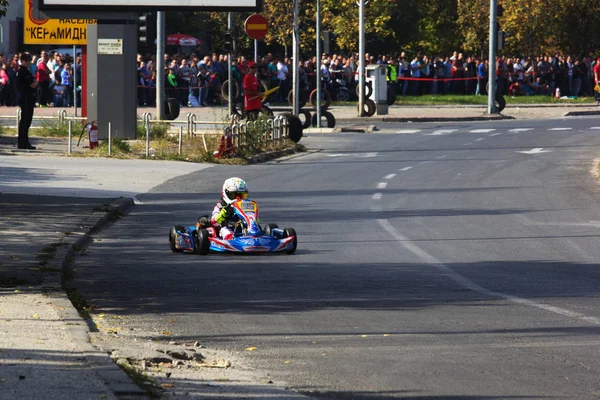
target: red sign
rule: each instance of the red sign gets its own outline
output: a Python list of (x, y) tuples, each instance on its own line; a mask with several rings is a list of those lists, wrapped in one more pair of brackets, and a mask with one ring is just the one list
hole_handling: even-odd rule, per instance
[(245, 22), (245, 30), (248, 36), (253, 39), (258, 40), (263, 38), (266, 34), (268, 30), (268, 23), (265, 17), (259, 14), (254, 14), (249, 16)]

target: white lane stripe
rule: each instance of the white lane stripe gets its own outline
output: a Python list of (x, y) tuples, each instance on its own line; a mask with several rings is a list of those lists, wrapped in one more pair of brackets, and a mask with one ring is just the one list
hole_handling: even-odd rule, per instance
[(382, 198), (382, 193), (375, 193), (372, 198), (375, 200), (378, 200)]
[(497, 133), (490, 134), (490, 137), (497, 136), (503, 134), (501, 132), (497, 132)]
[(461, 275), (421, 248), (412, 242), (393, 227), (387, 219), (378, 219), (377, 222), (401, 245), (411, 252), (436, 269), (459, 285), (470, 290), (492, 297), (497, 297), (519, 304), (531, 307), (535, 307), (552, 313), (557, 314), (591, 323), (596, 325), (600, 325), (600, 318), (592, 317), (587, 315), (562, 308), (556, 307), (504, 293), (494, 292), (479, 285), (467, 278)]
[(440, 135), (452, 133), (457, 131), (457, 129), (440, 129), (442, 130), (437, 130), (430, 134), (431, 135)]
[(476, 142), (482, 141), (486, 138), (479, 138), (475, 140), (478, 141)]
[(534, 129), (535, 128), (516, 128), (514, 129), (510, 129), (509, 132), (519, 132), (530, 131)]
[(378, 182), (377, 188), (380, 189), (385, 189), (387, 185), (387, 182), (380, 182), (379, 184)]
[(400, 169), (399, 171), (407, 171), (413, 168), (412, 166), (408, 166), (410, 167), (405, 167)]
[(472, 142), (468, 142), (464, 144), (462, 145), (464, 146), (469, 146), (473, 144)]
[(387, 180), (393, 179), (396, 175), (397, 174), (389, 174), (385, 176), (384, 179)]
[(600, 127), (591, 127), (590, 130), (600, 130)]
[(421, 131), (420, 129), (404, 129), (396, 132), (396, 133), (400, 134), (407, 133), (417, 133)]
[(435, 257), (425, 251), (412, 242), (406, 237), (401, 234), (392, 226), (388, 220), (382, 220), (380, 219), (376, 221), (401, 245), (424, 261), (440, 271), (443, 275), (448, 277), (454, 281), (459, 285), (472, 291), (492, 297), (502, 298), (511, 302), (540, 309), (557, 314), (595, 324), (600, 326), (600, 318), (590, 316), (558, 307), (553, 306), (512, 295), (499, 292), (492, 291), (481, 286), (461, 275)]
[(474, 129), (476, 130), (471, 130), (470, 133), (487, 133), (495, 131), (497, 129)]
[(556, 128), (549, 128), (548, 131), (565, 131), (570, 130), (573, 128), (567, 127), (558, 127)]

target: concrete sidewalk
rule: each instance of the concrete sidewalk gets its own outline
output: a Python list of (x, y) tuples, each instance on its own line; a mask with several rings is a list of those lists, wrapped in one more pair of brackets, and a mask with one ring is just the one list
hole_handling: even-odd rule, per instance
[[(25, 159), (38, 162), (38, 168), (23, 166), (0, 170), (0, 202), (0, 399), (91, 399), (140, 398), (145, 395), (106, 354), (100, 353), (88, 342), (88, 325), (78, 314), (65, 293), (60, 275), (64, 263), (71, 260), (93, 230), (104, 226), (133, 204), (132, 197), (173, 176), (204, 168), (186, 163), (161, 164), (157, 161), (143, 161), (157, 167), (147, 173), (154, 178), (138, 188), (126, 180), (128, 175), (124, 172), (121, 179), (132, 187), (119, 199), (119, 191), (105, 182), (90, 182), (89, 175), (81, 175), (79, 169), (94, 161), (86, 158), (72, 159), (61, 157), (67, 151), (65, 139), (31, 137), (38, 150), (16, 150), (16, 136), (0, 137), (0, 160)], [(454, 107), (391, 107), (388, 115), (357, 119), (355, 107), (331, 107), (340, 127), (389, 121), (443, 121), (452, 120), (473, 121), (492, 118), (541, 119), (565, 117), (571, 115), (600, 115), (600, 108), (594, 105), (534, 106), (506, 107), (501, 116), (486, 116), (484, 106)], [(62, 160), (74, 163), (73, 170), (60, 184), (53, 184), (50, 170)], [(185, 121), (188, 112), (216, 120), (226, 112), (226, 108), (184, 109), (179, 120)], [(135, 168), (143, 168), (140, 160), (117, 160), (114, 167), (123, 169), (120, 163), (129, 165), (137, 178), (141, 176)], [(33, 175), (39, 184), (38, 192), (23, 190), (26, 184), (23, 175)], [(56, 108), (35, 109), (36, 115), (56, 115)], [(71, 191), (84, 186), (93, 195), (77, 196)], [(0, 115), (15, 115), (17, 111), (3, 108)], [(140, 109), (140, 113), (153, 109)], [(82, 146), (76, 151), (86, 151)]]

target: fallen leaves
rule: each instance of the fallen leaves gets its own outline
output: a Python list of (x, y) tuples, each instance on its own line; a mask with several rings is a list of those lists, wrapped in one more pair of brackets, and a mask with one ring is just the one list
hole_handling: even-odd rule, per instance
[(255, 351), (258, 349), (255, 347), (250, 347), (246, 348), (246, 351)]

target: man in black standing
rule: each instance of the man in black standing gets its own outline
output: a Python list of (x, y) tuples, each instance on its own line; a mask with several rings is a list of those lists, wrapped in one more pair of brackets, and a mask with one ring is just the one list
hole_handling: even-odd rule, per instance
[(38, 83), (31, 73), (30, 68), (31, 55), (28, 53), (22, 53), (20, 60), (21, 62), (17, 72), (17, 89), (20, 95), (21, 118), (19, 122), (18, 131), (18, 149), (28, 149), (32, 150), (37, 148), (30, 144), (28, 135), (28, 131), (32, 121), (35, 104), (36, 90)]

